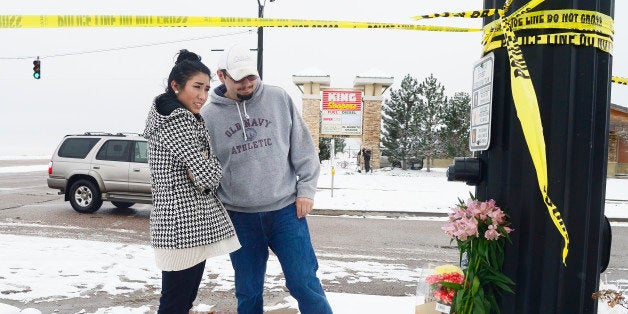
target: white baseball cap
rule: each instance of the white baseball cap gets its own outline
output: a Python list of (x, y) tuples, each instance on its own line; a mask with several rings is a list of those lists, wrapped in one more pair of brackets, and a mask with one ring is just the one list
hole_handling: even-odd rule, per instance
[(219, 59), (217, 66), (218, 70), (226, 70), (233, 80), (238, 81), (249, 75), (259, 76), (256, 63), (250, 52), (250, 50), (240, 45), (236, 44), (225, 50)]

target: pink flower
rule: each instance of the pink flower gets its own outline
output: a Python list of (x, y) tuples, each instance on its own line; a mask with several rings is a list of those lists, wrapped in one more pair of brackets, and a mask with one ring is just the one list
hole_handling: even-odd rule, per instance
[(464, 275), (457, 272), (455, 272), (451, 273), (443, 274), (441, 277), (441, 281), (456, 283), (461, 284), (464, 280)]
[(468, 199), (465, 204), (459, 204), (451, 209), (451, 211), (448, 215), (448, 222), (441, 229), (450, 236), (455, 238), (460, 241), (466, 241), (470, 238), (479, 237), (479, 230), (484, 230), (484, 238), (491, 240), (495, 240), (512, 231), (509, 227), (505, 233), (499, 231), (500, 227), (507, 228), (506, 214), (498, 207), (493, 199), (483, 202), (472, 199)]
[(495, 240), (499, 238), (500, 237), (500, 233), (497, 230), (497, 229), (496, 225), (489, 225), (487, 230), (484, 235), (484, 237), (488, 240)]
[(447, 288), (443, 287), (443, 288), (436, 290), (433, 292), (433, 296), (438, 300), (446, 304), (450, 305), (452, 302), (455, 291), (452, 289)]
[(426, 277), (426, 282), (429, 284), (435, 284), (439, 282), (440, 280), (438, 273), (433, 275), (429, 275), (431, 276)]
[(488, 215), (491, 219), (493, 223), (499, 225), (504, 223), (505, 221), (505, 214), (497, 206), (493, 211), (489, 212)]

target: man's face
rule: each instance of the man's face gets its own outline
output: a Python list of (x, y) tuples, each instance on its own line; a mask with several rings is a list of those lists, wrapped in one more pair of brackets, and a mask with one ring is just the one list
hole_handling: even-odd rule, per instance
[(221, 82), (225, 84), (227, 91), (225, 95), (228, 98), (238, 101), (247, 100), (251, 98), (256, 87), (258, 82), (257, 76), (253, 75), (249, 75), (238, 81), (235, 81), (229, 74), (226, 70), (219, 70), (218, 75)]

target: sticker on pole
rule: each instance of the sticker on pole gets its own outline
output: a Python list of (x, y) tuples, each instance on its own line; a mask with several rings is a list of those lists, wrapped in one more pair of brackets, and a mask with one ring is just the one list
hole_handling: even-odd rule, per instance
[(494, 54), (491, 52), (474, 64), (473, 71), (472, 97), (471, 101), (470, 120), (470, 130), (469, 147), (471, 151), (479, 151), (486, 150), (490, 147), (491, 129), (492, 107), (494, 60)]

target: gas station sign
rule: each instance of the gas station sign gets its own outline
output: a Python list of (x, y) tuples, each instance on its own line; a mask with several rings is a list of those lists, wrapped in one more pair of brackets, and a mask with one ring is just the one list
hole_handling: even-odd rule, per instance
[(362, 92), (350, 90), (324, 90), (322, 94), (321, 131), (321, 135), (336, 136), (362, 136)]

